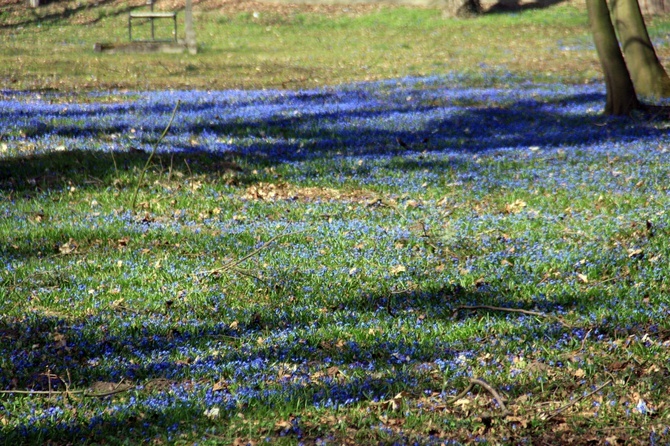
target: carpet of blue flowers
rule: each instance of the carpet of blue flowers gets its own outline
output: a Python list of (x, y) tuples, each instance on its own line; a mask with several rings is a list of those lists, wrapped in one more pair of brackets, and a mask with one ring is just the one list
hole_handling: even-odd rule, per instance
[[(0, 285), (0, 444), (80, 443), (287, 444), (455, 444), (482, 441), (538, 444), (561, 435), (564, 441), (657, 444), (669, 442), (670, 404), (666, 390), (670, 384), (669, 211), (670, 138), (664, 122), (653, 115), (611, 120), (599, 114), (605, 102), (603, 85), (532, 84), (498, 77), (489, 87), (467, 88), (457, 75), (347, 85), (307, 91), (115, 92), (72, 96), (4, 91), (0, 93)], [(175, 118), (139, 186), (140, 172), (176, 106)], [(506, 412), (493, 393), (479, 386), (453, 400), (474, 378), (482, 379), (503, 396)], [(131, 197), (139, 185), (138, 207), (132, 210)]]

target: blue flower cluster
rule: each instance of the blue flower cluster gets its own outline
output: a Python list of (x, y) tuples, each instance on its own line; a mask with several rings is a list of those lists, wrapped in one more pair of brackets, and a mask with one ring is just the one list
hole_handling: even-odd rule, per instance
[[(529, 392), (527, 378), (538, 370), (579, 370), (585, 385), (591, 363), (581, 356), (569, 364), (555, 352), (583, 348), (582, 339), (615, 351), (621, 332), (650, 351), (659, 347), (670, 302), (649, 290), (666, 289), (667, 244), (650, 233), (668, 233), (668, 133), (657, 123), (605, 118), (598, 113), (604, 102), (603, 85), (516, 84), (511, 88), (464, 88), (453, 77), (427, 77), (348, 85), (304, 91), (176, 91), (91, 94), (87, 101), (73, 102), (58, 96), (2, 91), (0, 103), (0, 193), (7, 196), (0, 213), (18, 235), (1, 245), (4, 270), (0, 282), (26, 302), (0, 321), (0, 390), (62, 391), (106, 384), (133, 384), (130, 390), (104, 398), (32, 398), (17, 394), (0, 397), (0, 436), (21, 442), (101, 440), (112, 430), (134, 439), (174, 438), (247, 410), (307, 406), (312, 410), (337, 411), (372, 403), (380, 407), (402, 392), (412, 393), (411, 409), (423, 409), (422, 394), (445, 400), (473, 375), (488, 379), (515, 396)], [(34, 208), (55, 209), (54, 198), (70, 192), (42, 187), (27, 199), (12, 194), (16, 180), (6, 165), (67, 153), (101, 155), (151, 151), (178, 102), (177, 116), (159, 152), (239, 160), (250, 176), (239, 185), (198, 184), (197, 174), (175, 187), (167, 181), (152, 185), (175, 209), (147, 211), (145, 219), (106, 203), (85, 214), (51, 219), (48, 231), (35, 231)], [(235, 269), (216, 275), (214, 266), (264, 246), (263, 241), (287, 234), (253, 256), (254, 271)], [(552, 315), (544, 320), (530, 314), (507, 313), (478, 315), (455, 309), (463, 305), (527, 308)], [(61, 245), (56, 269), (41, 256), (56, 232), (83, 246)], [(297, 416), (278, 432), (301, 440), (307, 425)], [(43, 309), (67, 309), (72, 315)], [(89, 187), (85, 199), (96, 197)]]
[(397, 153), (453, 150), (459, 152), (539, 146), (544, 147), (608, 144), (615, 140), (619, 142), (649, 140), (660, 137), (663, 132), (647, 126), (604, 125), (598, 113), (604, 100), (601, 85), (520, 85), (513, 89), (479, 88), (449, 88), (449, 79), (435, 77), (361, 84), (307, 91), (227, 91), (223, 92), (177, 91), (120, 94), (114, 97), (119, 102), (60, 103), (57, 97), (4, 93), (1, 114), (6, 155), (20, 154), (29, 148), (34, 153), (62, 150), (148, 150), (167, 124), (171, 110), (180, 102), (178, 118), (161, 149), (169, 152), (182, 151), (232, 152), (266, 157), (274, 162), (306, 159), (326, 155), (389, 155)]

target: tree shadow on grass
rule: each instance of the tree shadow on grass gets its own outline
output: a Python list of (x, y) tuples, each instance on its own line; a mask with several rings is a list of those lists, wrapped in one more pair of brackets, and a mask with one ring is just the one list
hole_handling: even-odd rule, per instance
[[(113, 154), (102, 152), (76, 150), (45, 154), (39, 154), (16, 158), (0, 163), (0, 188), (16, 198), (29, 199), (36, 194), (52, 191), (56, 192), (65, 191), (72, 187), (89, 189), (113, 187), (120, 176), (133, 171), (139, 179), (139, 173), (144, 167), (148, 157), (147, 153), (135, 150)], [(235, 162), (236, 156), (229, 153), (215, 154), (199, 151), (194, 151), (187, 153), (159, 154), (153, 158), (152, 170), (162, 170), (166, 172), (173, 168), (178, 171), (207, 176), (218, 179), (227, 174), (240, 171), (241, 167)], [(244, 183), (246, 176), (239, 176), (238, 181)], [(125, 188), (119, 184), (119, 189)]]
[[(62, 2), (55, 1), (51, 1), (46, 3), (49, 8), (49, 12), (44, 12), (35, 10), (31, 10), (30, 18), (28, 18), (8, 24), (0, 24), (0, 29), (4, 28), (7, 29), (39, 24), (45, 24), (62, 21), (71, 18), (84, 11), (88, 10), (92, 7), (86, 3), (77, 3), (75, 7), (66, 6), (57, 11), (52, 6), (57, 5)], [(96, 5), (102, 7), (114, 3), (114, 0), (97, 0)], [(127, 13), (134, 8), (131, 7), (116, 11), (111, 15), (119, 15)], [(88, 21), (89, 25), (96, 22), (101, 19), (99, 18)]]
[[(196, 317), (186, 309), (181, 313), (102, 309), (101, 314), (83, 318), (68, 318), (37, 312), (22, 319), (0, 318), (0, 352), (5, 361), (0, 376), (0, 388), (47, 389), (46, 368), (61, 377), (69, 373), (77, 390), (99, 381), (118, 382), (123, 380), (143, 386), (156, 379), (169, 379), (170, 390), (138, 391), (134, 398), (148, 403), (127, 407), (114, 397), (78, 420), (42, 419), (41, 424), (27, 418), (5, 438), (32, 443), (47, 438), (62, 442), (83, 440), (104, 441), (109, 435), (140, 440), (166, 432), (192, 432), (192, 424), (179, 424), (185, 417), (202, 418), (204, 409), (220, 405), (227, 416), (244, 409), (246, 403), (285, 405), (295, 400), (346, 405), (350, 399), (390, 398), (404, 389), (413, 393), (439, 385), (414, 372), (421, 364), (443, 362), (445, 368), (438, 371), (465, 379), (467, 368), (455, 360), (461, 355), (475, 357), (494, 336), (512, 344), (523, 337), (551, 349), (559, 348), (574, 338), (580, 339), (585, 333), (571, 330), (552, 320), (488, 310), (486, 320), (514, 319), (517, 325), (503, 333), (494, 333), (486, 321), (465, 327), (471, 331), (467, 338), (427, 338), (420, 335), (422, 325), (441, 324), (445, 330), (483, 319), (481, 312), (464, 312), (454, 319), (452, 310), (459, 305), (487, 305), (533, 309), (551, 313), (581, 308), (580, 296), (565, 296), (558, 302), (546, 299), (529, 302), (516, 302), (513, 291), (502, 289), (493, 292), (449, 286), (394, 294), (377, 292), (340, 300), (324, 310), (306, 305), (304, 309), (281, 302), (233, 317), (226, 313)], [(251, 146), (217, 151), (219, 142), (188, 144), (176, 138), (160, 160), (166, 163), (174, 154), (177, 161), (188, 161), (194, 173), (217, 174), (230, 155), (252, 166), (354, 155), (384, 156), (444, 150), (468, 154), (519, 146), (563, 146), (604, 143), (613, 140), (642, 140), (659, 136), (659, 131), (651, 127), (626, 125), (591, 114), (555, 112), (551, 106), (599, 102), (603, 97), (590, 93), (556, 101), (520, 101), (489, 106), (476, 102), (458, 106), (458, 114), (440, 114), (449, 104), (393, 108), (390, 119), (400, 120), (413, 113), (436, 113), (417, 129), (383, 129), (355, 124), (380, 115), (380, 111), (303, 112), (301, 116), (245, 117), (230, 121), (216, 122), (217, 105), (194, 104), (201, 119), (183, 121), (176, 130), (206, 140), (203, 134), (259, 136)], [(108, 152), (54, 152), (10, 159), (1, 167), (2, 191), (25, 195), (58, 189), (70, 184), (88, 187), (112, 184), (117, 168), (140, 168), (146, 160), (146, 153), (122, 152), (116, 157), (116, 169)], [(308, 337), (315, 324), (326, 328), (340, 322), (349, 326), (365, 320), (371, 327), (405, 319), (416, 327), (416, 335), (389, 333), (361, 340)], [(351, 381), (315, 380), (307, 386), (299, 379), (316, 364), (324, 368), (333, 365), (381, 370), (386, 376), (362, 376)], [(127, 124), (94, 124), (86, 138), (128, 130)], [(445, 169), (444, 161), (398, 162), (397, 169)], [(298, 372), (279, 385), (277, 363), (296, 365)], [(47, 123), (35, 127), (34, 139), (57, 132), (58, 126)], [(213, 393), (210, 385), (222, 378), (234, 384), (234, 388)], [(512, 398), (529, 392), (529, 387), (511, 384), (507, 391)], [(152, 124), (143, 142), (147, 143), (162, 127)], [(321, 124), (342, 120), (350, 124), (324, 129)], [(189, 392), (201, 392), (202, 398), (188, 398)], [(307, 149), (301, 152), (299, 141), (309, 141)], [(70, 128), (59, 137), (77, 136)], [(36, 255), (34, 248), (26, 247), (25, 255)], [(168, 109), (165, 103), (157, 106), (161, 113)], [(286, 332), (295, 333), (292, 338), (280, 338)], [(150, 113), (155, 106), (146, 106), (142, 113)], [(321, 95), (319, 104), (331, 98)], [(95, 121), (94, 112), (85, 119)], [(0, 399), (1, 410), (9, 410)]]
[(115, 0), (95, 0), (94, 6), (88, 2), (78, 2), (53, 0), (49, 1), (42, 0), (39, 8), (29, 10), (27, 14), (23, 9), (21, 16), (26, 18), (8, 23), (0, 23), (0, 29), (9, 29), (34, 25), (39, 24), (47, 24), (63, 22), (76, 17), (78, 15), (87, 11), (94, 10), (98, 11), (97, 14), (79, 25), (91, 25), (96, 23), (105, 18), (125, 15), (136, 9), (146, 9), (146, 4), (142, 3), (139, 5), (126, 5), (125, 7), (112, 10), (107, 8), (114, 6)]
[[(130, 382), (158, 378), (174, 379), (186, 369), (195, 368), (202, 371), (210, 360), (215, 364), (232, 364), (251, 360), (250, 355), (272, 363), (280, 361), (330, 361), (334, 363), (387, 361), (390, 365), (404, 362), (393, 353), (402, 354), (404, 349), (416, 342), (402, 336), (390, 341), (372, 341), (347, 343), (342, 346), (324, 345), (313, 339), (307, 342), (277, 343), (270, 336), (277, 332), (325, 329), (336, 320), (345, 320), (351, 328), (359, 321), (386, 323), (407, 318), (421, 324), (458, 324), (482, 317), (480, 312), (464, 310), (454, 313), (462, 305), (481, 305), (542, 311), (551, 317), (575, 310), (588, 311), (589, 307), (577, 296), (562, 298), (560, 302), (542, 299), (529, 303), (516, 300), (511, 292), (485, 292), (464, 289), (456, 285), (399, 294), (361, 294), (352, 299), (338, 300), (327, 308), (300, 308), (295, 311), (283, 304), (258, 306), (257, 310), (237, 314), (233, 325), (232, 316), (223, 314), (217, 318), (196, 317), (190, 309), (181, 314), (177, 308), (152, 311), (111, 306), (88, 318), (64, 317), (34, 310), (21, 318), (5, 318), (0, 321), (0, 338), (13, 369), (4, 370), (0, 380), (0, 387), (45, 390), (46, 381), (34, 379), (48, 368), (61, 373), (69, 370), (74, 384), (81, 387), (98, 380), (113, 380), (126, 379)], [(470, 343), (471, 339), (448, 343), (440, 340), (430, 339), (424, 348), (417, 351), (413, 360), (424, 362), (456, 355)], [(547, 336), (557, 336), (571, 331), (552, 318), (543, 319), (536, 316), (485, 310), (492, 318), (514, 318), (520, 320), (519, 332), (528, 329), (525, 324), (535, 324), (553, 327)], [(198, 348), (210, 348), (212, 342), (224, 345), (233, 344), (235, 348), (220, 348), (215, 358), (199, 357)], [(166, 359), (169, 352), (181, 351), (187, 352), (192, 348), (191, 354), (201, 358)], [(97, 364), (106, 358), (119, 358), (118, 363)], [(258, 336), (268, 336), (268, 343), (256, 343)], [(54, 382), (58, 390), (63, 390), (62, 383)], [(112, 321), (118, 328), (109, 327)]]
[(492, 5), (487, 7), (484, 14), (515, 13), (530, 10), (548, 8), (564, 2), (566, 0), (539, 0), (533, 1), (507, 0), (500, 0)]
[[(33, 155), (6, 157), (0, 166), (0, 190), (23, 193), (62, 189), (64, 185), (83, 187), (105, 186), (112, 183), (119, 169), (140, 169), (164, 127), (177, 99), (182, 101), (170, 132), (161, 145), (157, 163), (188, 163), (193, 174), (212, 174), (232, 161), (241, 161), (252, 169), (290, 162), (332, 159), (344, 156), (402, 156), (414, 153), (449, 152), (455, 154), (485, 153), (493, 150), (533, 146), (545, 148), (597, 145), (611, 141), (642, 141), (656, 138), (663, 133), (651, 123), (607, 118), (592, 112), (604, 102), (604, 94), (589, 90), (568, 97), (520, 99), (492, 89), (455, 91), (446, 99), (429, 89), (406, 88), (379, 96), (368, 91), (262, 92), (225, 92), (212, 96), (207, 93), (173, 93), (148, 95), (146, 100), (116, 104), (87, 104), (79, 106), (47, 105), (14, 105), (0, 114), (10, 144)], [(444, 168), (436, 158), (434, 166), (424, 163), (423, 168), (438, 170)], [(56, 145), (63, 147), (65, 152), (49, 151)]]
[[(226, 321), (191, 321), (127, 313), (119, 316), (129, 326), (112, 334), (108, 331), (109, 319), (104, 315), (75, 319), (35, 313), (23, 319), (3, 318), (0, 322), (0, 348), (6, 360), (0, 378), (0, 388), (47, 390), (50, 384), (55, 392), (65, 390), (60, 378), (47, 381), (45, 372), (72, 377), (73, 390), (79, 390), (100, 381), (116, 383), (123, 381), (140, 387), (131, 390), (131, 403), (124, 393), (101, 399), (95, 408), (82, 407), (78, 418), (61, 420), (56, 416), (36, 422), (38, 416), (20, 422), (18, 427), (4, 432), (6, 439), (29, 442), (47, 438), (58, 443), (72, 441), (101, 441), (107, 438), (138, 440), (169, 434), (190, 433), (208, 423), (202, 413), (212, 407), (219, 407), (225, 420), (248, 407), (283, 408), (294, 410), (294, 404), (320, 405), (327, 408), (390, 399), (401, 391), (419, 399), (424, 390), (438, 390), (442, 385), (420, 370), (438, 370), (450, 377), (448, 389), (455, 389), (467, 382), (467, 367), (460, 362), (462, 357), (477, 357), (493, 345), (499, 345), (502, 357), (511, 353), (505, 345), (519, 342), (520, 337), (533, 338), (538, 345), (537, 357), (541, 360), (547, 348), (563, 348), (569, 339), (585, 333), (533, 317), (492, 312), (486, 317), (492, 324), (498, 319), (514, 318), (518, 324), (499, 334), (484, 324), (470, 325), (468, 338), (458, 339), (420, 336), (421, 327), (441, 324), (448, 333), (450, 326), (466, 329), (470, 320), (482, 318), (481, 313), (465, 313), (454, 319), (451, 312), (459, 305), (523, 306), (509, 293), (487, 293), (453, 286), (422, 290), (404, 295), (361, 295), (330, 309), (335, 315), (329, 320), (318, 321), (320, 310), (315, 308), (314, 322), (305, 323), (304, 315), (264, 312), (260, 318), (250, 314), (234, 328)], [(339, 320), (354, 326), (356, 320), (377, 321), (383, 324), (406, 317), (417, 329), (417, 337), (405, 332), (342, 342), (338, 337), (301, 339), (301, 334), (317, 324), (332, 324)], [(517, 385), (511, 380), (505, 390), (510, 399), (531, 392), (531, 384)], [(349, 378), (313, 374), (333, 366), (339, 367), (346, 374), (359, 370)], [(297, 334), (291, 341), (273, 340), (272, 334), (292, 330)], [(555, 303), (547, 301), (539, 305), (549, 313), (558, 309)], [(220, 391), (213, 391), (213, 384), (222, 379), (226, 384)], [(392, 299), (393, 315), (388, 310), (388, 299)], [(86, 401), (76, 398), (68, 404), (77, 404)], [(155, 386), (156, 380), (164, 380), (161, 388)], [(51, 404), (58, 406), (64, 401), (60, 398)], [(8, 410), (0, 398), (0, 410)], [(179, 358), (166, 356), (179, 351)], [(574, 296), (574, 306), (578, 306), (579, 297)], [(564, 299), (562, 312), (569, 303)]]

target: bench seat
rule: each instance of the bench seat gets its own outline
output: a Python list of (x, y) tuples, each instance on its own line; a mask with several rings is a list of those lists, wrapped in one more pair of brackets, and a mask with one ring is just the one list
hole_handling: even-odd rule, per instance
[(154, 25), (153, 21), (156, 19), (172, 19), (174, 24), (174, 40), (176, 43), (177, 39), (177, 12), (153, 12), (153, 2), (149, 2), (152, 9), (151, 11), (130, 11), (128, 17), (128, 26), (129, 40), (133, 42), (132, 29), (132, 19), (147, 19), (151, 21), (151, 41), (157, 41), (154, 34)]
[(135, 18), (172, 18), (176, 17), (177, 12), (130, 12), (130, 17)]

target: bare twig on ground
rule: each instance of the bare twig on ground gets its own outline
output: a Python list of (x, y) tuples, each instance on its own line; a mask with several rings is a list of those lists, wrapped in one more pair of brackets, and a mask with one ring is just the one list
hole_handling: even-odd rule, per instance
[(550, 415), (544, 414), (540, 416), (544, 421), (548, 421), (558, 415), (565, 410), (576, 404), (586, 398), (596, 393), (613, 382), (609, 380), (603, 384), (592, 391), (574, 400), (569, 403), (562, 406), (554, 411)]
[(93, 398), (97, 397), (101, 398), (119, 393), (127, 392), (136, 386), (130, 386), (117, 389), (106, 392), (98, 393), (87, 390), (44, 391), (24, 390), (0, 390), (0, 394), (14, 394), (37, 395), (46, 395), (50, 396), (65, 395), (65, 396), (78, 394), (84, 397), (89, 397)]
[(452, 315), (452, 317), (456, 317), (459, 311), (464, 310), (471, 310), (475, 311), (480, 310), (486, 310), (506, 312), (517, 313), (534, 316), (545, 318), (554, 319), (566, 328), (573, 328), (564, 321), (561, 317), (541, 312), (534, 311), (514, 308), (501, 307), (485, 305), (461, 305), (454, 308)]
[(452, 404), (464, 396), (473, 389), (476, 384), (482, 387), (491, 394), (501, 408), (503, 412), (499, 415), (502, 417), (508, 416), (509, 412), (505, 405), (502, 397), (497, 390), (485, 381), (481, 379), (477, 378), (470, 378), (468, 387), (460, 393), (448, 401), (447, 404)]
[(83, 396), (86, 397), (97, 398), (101, 398), (109, 396), (120, 393), (126, 392), (134, 388), (135, 388), (135, 386), (132, 386), (128, 387), (124, 387), (115, 389), (108, 392), (96, 393), (84, 393)]
[(462, 392), (461, 392), (452, 398), (448, 401), (447, 400), (447, 404), (452, 404), (456, 402), (458, 400), (462, 398), (469, 392), (474, 388), (474, 384), (471, 380), (469, 384)]
[[(70, 384), (67, 383), (59, 377), (67, 389), (63, 391), (55, 391), (51, 389), (51, 385), (49, 383), (49, 390), (44, 391), (26, 390), (0, 390), (0, 395), (4, 394), (43, 395), (48, 395), (49, 398), (60, 395), (67, 396), (79, 394), (84, 397), (96, 398), (100, 398), (120, 393), (126, 392), (137, 387), (134, 385), (125, 386), (121, 387), (124, 379), (117, 383), (112, 390), (105, 392), (94, 392), (89, 389), (81, 390), (70, 390)], [(69, 376), (69, 370), (68, 372), (68, 378)]]
[(0, 394), (15, 394), (38, 395), (57, 395), (78, 394), (82, 394), (87, 392), (86, 390), (82, 390), (50, 391), (20, 390), (0, 390)]
[(274, 236), (260, 246), (244, 256), (238, 259), (229, 261), (220, 267), (215, 268), (207, 271), (200, 273), (205, 276), (210, 276), (215, 274), (219, 274), (229, 270), (234, 269), (239, 265), (245, 261), (253, 257), (268, 247), (268, 246), (281, 237), (298, 234), (308, 230), (304, 230), (300, 231), (288, 232), (283, 232)]
[(584, 350), (586, 342), (593, 329), (589, 329), (585, 335), (582, 340), (580, 349), (576, 352), (580, 352)]
[(142, 171), (141, 171), (137, 186), (134, 192), (131, 204), (131, 208), (134, 213), (135, 207), (138, 194), (142, 184), (142, 182), (150, 164), (157, 150), (158, 146), (162, 141), (171, 127), (175, 117), (177, 111), (181, 102), (178, 100), (174, 108), (170, 119), (166, 127), (154, 145), (152, 151), (149, 156)]

